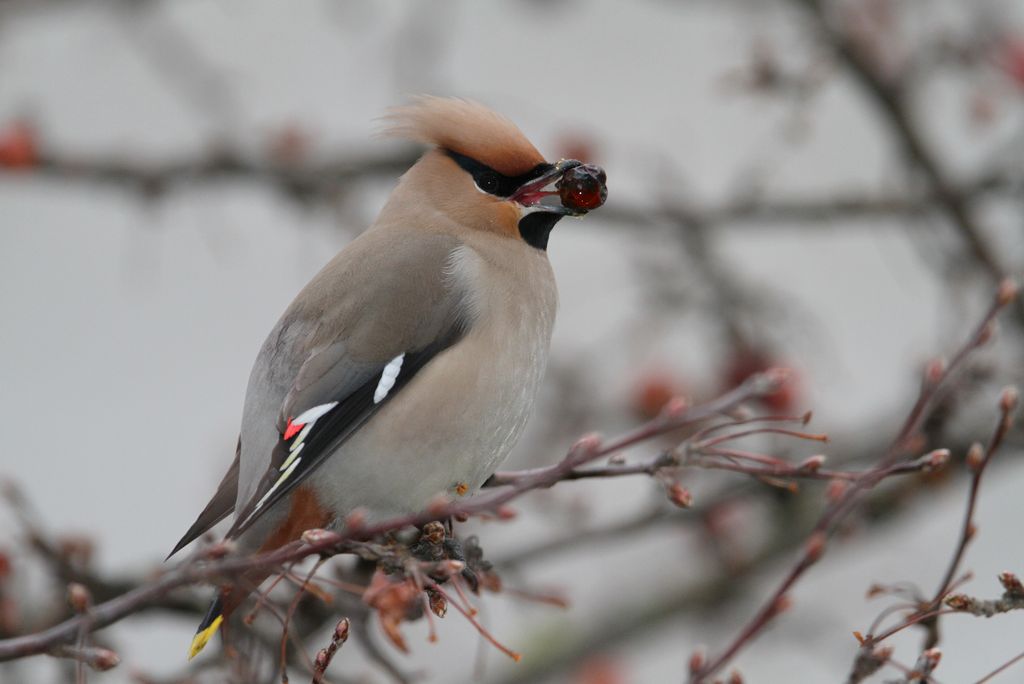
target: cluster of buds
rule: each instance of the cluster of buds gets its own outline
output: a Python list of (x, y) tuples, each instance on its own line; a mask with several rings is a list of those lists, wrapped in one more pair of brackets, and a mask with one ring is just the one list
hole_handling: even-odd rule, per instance
[(348, 639), (350, 628), (350, 622), (348, 618), (342, 618), (337, 624), (332, 635), (331, 641), (328, 646), (320, 650), (317, 654), (314, 661), (314, 671), (313, 684), (321, 684), (324, 680), (324, 676), (329, 665), (335, 654), (339, 649)]
[(862, 647), (859, 651), (848, 679), (849, 682), (861, 682), (872, 676), (889, 662), (893, 653), (893, 648), (889, 646), (875, 646), (873, 647)]
[(1006, 596), (1017, 598), (1024, 598), (1024, 585), (1016, 574), (1008, 571), (1003, 571), (998, 577), (1000, 582), (1004, 588)]
[(1005, 592), (999, 599), (991, 600), (978, 599), (964, 594), (954, 594), (947, 597), (944, 602), (950, 608), (956, 611), (964, 612), (979, 616), (988, 617), (1014, 610), (1024, 609), (1024, 584), (1016, 574), (1007, 571), (999, 574), (998, 578)]
[(921, 682), (930, 681), (930, 676), (940, 663), (942, 654), (939, 648), (930, 648), (922, 653), (919, 657), (913, 669), (907, 676), (907, 681), (912, 682)]

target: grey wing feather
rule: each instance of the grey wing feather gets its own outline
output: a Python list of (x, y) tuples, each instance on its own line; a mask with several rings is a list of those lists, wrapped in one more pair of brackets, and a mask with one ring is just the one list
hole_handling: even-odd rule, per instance
[[(236, 538), (273, 504), (295, 487), (397, 393), (428, 361), (458, 340), (470, 321), (464, 310), (464, 293), (455, 291), (444, 272), (458, 243), (453, 237), (414, 235), (415, 245), (374, 245), (372, 251), (361, 250), (358, 238), (309, 284), (271, 334), (253, 371), (243, 424), (241, 478), (236, 521), (227, 536)], [(312, 407), (333, 405), (329, 412), (318, 418), (307, 436), (284, 438), (289, 421)], [(374, 401), (375, 389), (388, 363), (401, 354), (405, 359), (394, 385), (384, 401)], [(303, 439), (301, 458), (291, 458), (297, 439)], [(259, 450), (253, 453), (246, 440), (258, 434), (251, 446)]]

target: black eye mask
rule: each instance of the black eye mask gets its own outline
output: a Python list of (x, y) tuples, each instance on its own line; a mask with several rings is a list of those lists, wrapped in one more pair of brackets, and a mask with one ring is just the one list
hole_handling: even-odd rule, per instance
[(500, 198), (507, 198), (513, 195), (519, 187), (553, 169), (554, 165), (546, 163), (539, 164), (526, 173), (516, 176), (506, 176), (471, 158), (447, 149), (445, 152), (464, 170), (471, 175), (478, 188), (484, 192)]

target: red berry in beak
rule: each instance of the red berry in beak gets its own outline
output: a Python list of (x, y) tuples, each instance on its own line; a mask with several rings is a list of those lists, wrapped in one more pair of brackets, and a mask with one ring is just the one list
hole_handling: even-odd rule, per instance
[(569, 169), (558, 183), (559, 195), (563, 206), (575, 211), (584, 212), (600, 207), (605, 201), (607, 197), (606, 176), (604, 170), (599, 167), (585, 164)]

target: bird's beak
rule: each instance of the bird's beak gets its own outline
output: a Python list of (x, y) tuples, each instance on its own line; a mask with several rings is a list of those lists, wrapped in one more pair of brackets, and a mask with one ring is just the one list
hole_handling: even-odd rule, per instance
[(561, 199), (561, 182), (567, 171), (583, 166), (582, 162), (575, 160), (561, 160), (551, 170), (519, 187), (519, 189), (509, 198), (518, 203), (528, 211), (540, 211), (566, 215), (578, 216), (586, 213), (587, 209), (576, 206), (566, 206)]

